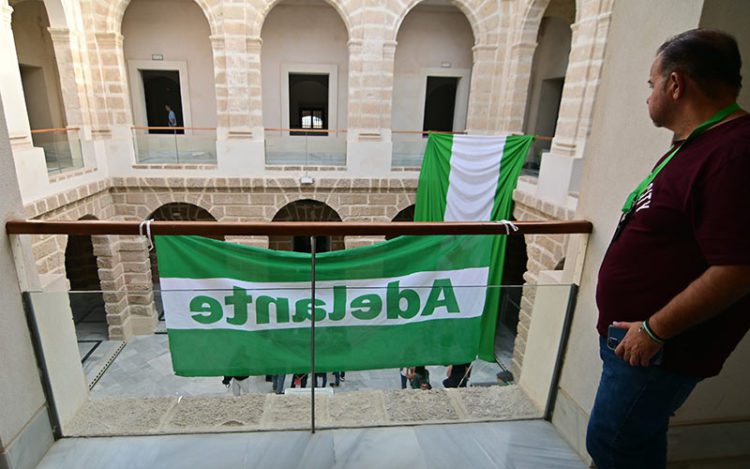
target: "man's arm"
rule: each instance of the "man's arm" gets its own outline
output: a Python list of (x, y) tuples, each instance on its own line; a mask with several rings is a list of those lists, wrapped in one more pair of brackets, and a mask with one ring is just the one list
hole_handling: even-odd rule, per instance
[[(655, 334), (665, 340), (678, 335), (693, 326), (701, 323), (717, 315), (746, 295), (750, 293), (750, 265), (710, 266), (705, 272), (675, 297), (665, 306), (649, 318), (649, 325)], [(615, 351), (617, 355), (632, 365), (648, 366), (652, 357), (657, 353), (661, 346), (650, 339), (646, 333), (640, 331), (641, 322), (614, 322), (616, 327), (630, 330)]]

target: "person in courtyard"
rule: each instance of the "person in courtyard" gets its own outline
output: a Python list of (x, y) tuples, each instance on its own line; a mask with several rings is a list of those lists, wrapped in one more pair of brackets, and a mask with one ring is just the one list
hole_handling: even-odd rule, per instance
[(427, 390), (432, 389), (430, 382), (430, 375), (428, 371), (425, 366), (418, 366), (409, 369), (408, 378), (412, 389), (418, 389)]
[(234, 396), (239, 396), (244, 393), (245, 394), (250, 393), (250, 380), (248, 380), (248, 376), (224, 376), (222, 382), (227, 388), (231, 390)]
[(700, 380), (719, 374), (723, 364), (750, 327), (750, 183), (750, 116), (735, 103), (741, 87), (741, 59), (735, 39), (719, 31), (697, 29), (685, 32), (666, 41), (657, 52), (650, 71), (649, 85), (653, 88), (647, 102), (649, 114), (655, 125), (673, 131), (673, 143), (652, 172), (626, 200), (623, 215), (601, 265), (596, 295), (599, 317), (597, 326), (603, 369), (587, 431), (587, 448), (598, 468), (664, 468), (667, 460), (667, 429), (670, 416), (682, 405)]
[(272, 381), (272, 390), (277, 394), (284, 394), (284, 387), (286, 375), (282, 374), (283, 375), (272, 375), (271, 379)]
[(443, 382), (443, 386), (446, 388), (450, 388), (467, 387), (469, 378), (471, 373), (471, 363), (465, 363), (467, 364), (450, 365), (447, 369), (447, 378)]

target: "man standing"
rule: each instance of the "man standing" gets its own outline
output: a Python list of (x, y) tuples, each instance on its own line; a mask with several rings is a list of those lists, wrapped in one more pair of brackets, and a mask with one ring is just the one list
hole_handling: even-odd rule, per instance
[(165, 105), (165, 109), (168, 113), (168, 123), (170, 127), (175, 127), (177, 126), (177, 122), (175, 113), (171, 108), (169, 105)]
[[(588, 427), (587, 448), (599, 468), (663, 468), (666, 464), (666, 434), (670, 416), (677, 410), (700, 380), (718, 374), (724, 362), (750, 327), (750, 116), (735, 104), (741, 85), (741, 60), (735, 39), (723, 32), (695, 29), (667, 40), (659, 49), (650, 71), (651, 94), (647, 101), (650, 116), (655, 125), (674, 132), (673, 144), (651, 173), (627, 199), (620, 222), (601, 266), (596, 296), (599, 313), (598, 325), (603, 371)], [(606, 343), (610, 324), (624, 336), (611, 350)]]

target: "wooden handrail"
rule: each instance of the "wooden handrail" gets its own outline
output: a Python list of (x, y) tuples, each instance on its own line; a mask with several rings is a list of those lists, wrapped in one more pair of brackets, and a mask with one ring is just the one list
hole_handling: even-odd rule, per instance
[(286, 131), (293, 132), (322, 133), (338, 133), (336, 132), (345, 133), (348, 131), (345, 129), (316, 129), (294, 128), (264, 128), (264, 131), (269, 132), (275, 132), (277, 131), (288, 132)]
[[(191, 235), (214, 236), (224, 235), (237, 236), (260, 235), (394, 235), (487, 235), (508, 234), (515, 235), (538, 234), (563, 234), (592, 233), (593, 226), (591, 222), (583, 220), (573, 221), (513, 222), (519, 230), (508, 233), (505, 225), (495, 222), (370, 222), (366, 223), (348, 222), (215, 222), (153, 221), (149, 229), (153, 235)], [(87, 220), (65, 221), (27, 220), (8, 220), (6, 224), (6, 233), (16, 235), (140, 235), (141, 221), (109, 221)]]
[(58, 132), (77, 131), (81, 129), (78, 127), (69, 127), (67, 128), (56, 128), (40, 129), (30, 130), (31, 134), (46, 133)]
[(183, 127), (161, 126), (132, 126), (132, 129), (137, 130), (196, 130), (215, 131), (217, 128), (201, 127)]

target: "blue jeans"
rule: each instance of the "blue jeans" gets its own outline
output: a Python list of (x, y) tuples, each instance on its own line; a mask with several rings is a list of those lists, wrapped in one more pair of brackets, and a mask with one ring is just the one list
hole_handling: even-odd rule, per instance
[(589, 422), (586, 441), (588, 451), (599, 469), (626, 468), (648, 469), (653, 468), (665, 468), (667, 457), (667, 430), (670, 417), (684, 402), (699, 380), (695, 378), (674, 373), (653, 365), (648, 367), (630, 366), (607, 347), (605, 338), (600, 338), (600, 355), (603, 361), (602, 375)]
[(284, 392), (285, 375), (273, 375), (272, 378), (272, 387), (275, 393), (278, 394), (283, 394)]

